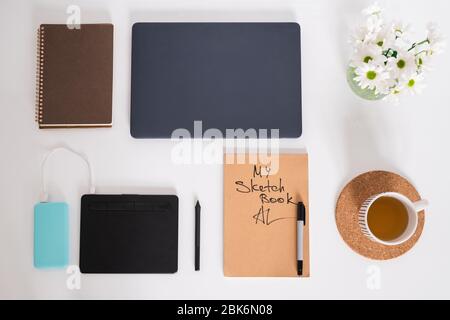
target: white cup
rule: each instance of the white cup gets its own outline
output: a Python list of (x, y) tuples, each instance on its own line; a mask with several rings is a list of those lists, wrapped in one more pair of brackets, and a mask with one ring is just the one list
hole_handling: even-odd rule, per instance
[[(395, 192), (386, 192), (371, 196), (363, 203), (359, 211), (359, 224), (363, 234), (373, 241), (386, 245), (398, 245), (405, 242), (413, 236), (417, 228), (418, 222), (418, 213), (423, 210), (428, 206), (428, 200), (421, 200), (414, 202), (402, 194)], [(396, 199), (402, 203), (407, 211), (408, 215), (408, 225), (402, 234), (395, 239), (388, 241), (382, 240), (376, 237), (369, 228), (368, 221), (368, 213), (370, 208), (375, 201), (382, 197), (388, 197)]]

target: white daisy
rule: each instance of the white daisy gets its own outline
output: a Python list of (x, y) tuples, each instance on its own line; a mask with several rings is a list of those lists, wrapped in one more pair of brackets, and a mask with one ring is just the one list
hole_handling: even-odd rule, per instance
[(414, 95), (414, 94), (418, 94), (422, 92), (423, 88), (425, 87), (423, 74), (419, 73), (417, 73), (410, 76), (411, 77), (404, 78), (402, 86), (404, 92), (408, 92)]
[(389, 73), (386, 68), (369, 62), (356, 68), (355, 71), (356, 76), (354, 79), (359, 85), (363, 89), (374, 89), (376, 94), (379, 94), (385, 87), (385, 82), (389, 77)]
[(395, 46), (402, 49), (407, 50), (410, 48), (410, 44), (411, 44), (410, 38), (412, 30), (410, 25), (402, 22), (401, 21), (397, 21), (392, 24), (391, 28), (394, 35), (394, 42)]
[(374, 15), (379, 15), (381, 14), (383, 10), (376, 1), (375, 3), (368, 7), (363, 10), (362, 11), (363, 14), (367, 16)]
[(427, 52), (421, 52), (417, 54), (416, 53), (415, 59), (416, 57), (416, 63), (420, 71), (430, 71), (434, 69), (434, 66), (432, 62), (433, 61), (432, 56), (427, 54)]
[(359, 27), (355, 29), (351, 36), (350, 42), (356, 45), (359, 45), (364, 43), (368, 43), (372, 41), (374, 37), (374, 34), (373, 34), (368, 30), (366, 26), (359, 26)]
[(396, 37), (401, 38), (407, 38), (408, 36), (411, 32), (411, 25), (398, 20), (396, 21), (394, 21), (392, 25), (392, 29)]
[(399, 22), (385, 23), (381, 7), (376, 3), (362, 11), (365, 21), (356, 29), (352, 36), (352, 42), (354, 49), (350, 62), (349, 74), (354, 73), (353, 79), (356, 84), (370, 94), (382, 95), (387, 99), (397, 102), (401, 96), (408, 93), (415, 94), (421, 92), (424, 86), (423, 81), (423, 74), (432, 68), (431, 63), (435, 54), (442, 52), (445, 45), (444, 38), (435, 24), (429, 24), (426, 40), (416, 42), (410, 41), (412, 34), (411, 25)]
[(404, 50), (400, 49), (396, 49), (397, 54), (396, 57), (392, 57), (388, 59), (387, 66), (393, 78), (408, 77), (417, 71), (417, 66), (415, 57), (414, 52)]
[(428, 43), (429, 53), (430, 55), (434, 54), (438, 54), (442, 52), (445, 46), (445, 38), (440, 32), (438, 28), (435, 24), (431, 23), (427, 25), (428, 32), (427, 39)]
[(370, 32), (374, 34), (378, 33), (383, 27), (383, 19), (378, 15), (370, 15), (369, 17), (368, 15), (366, 22), (366, 26), (369, 31)]
[(394, 85), (395, 87), (395, 80), (390, 78), (385, 79), (387, 80), (382, 81), (377, 85), (376, 90), (376, 94), (378, 94), (387, 95), (391, 93), (391, 89)]
[(378, 46), (385, 50), (386, 50), (393, 46), (395, 41), (395, 36), (390, 27), (388, 27), (384, 26), (374, 37), (373, 42)]
[(396, 87), (393, 87), (389, 92), (383, 99), (384, 100), (391, 103), (395, 105), (399, 105), (400, 99), (400, 98), (403, 94), (403, 92), (400, 88)]
[(371, 62), (375, 64), (382, 64), (386, 61), (386, 57), (382, 55), (382, 48), (374, 44), (359, 44), (356, 48), (350, 63), (352, 67), (357, 67), (364, 64)]

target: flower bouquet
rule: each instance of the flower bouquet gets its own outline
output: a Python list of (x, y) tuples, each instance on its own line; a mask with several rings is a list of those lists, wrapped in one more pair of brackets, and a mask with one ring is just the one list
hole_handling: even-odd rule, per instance
[(351, 39), (353, 47), (353, 52), (347, 74), (347, 78), (351, 88), (357, 95), (368, 100), (377, 100), (385, 98), (396, 100), (403, 94), (408, 93), (413, 94), (420, 93), (423, 88), (424, 73), (431, 68), (431, 60), (437, 54), (441, 53), (445, 44), (443, 37), (433, 23), (428, 25), (426, 38), (417, 42), (410, 41), (410, 26), (399, 22), (385, 23), (382, 16), (382, 8), (375, 4), (362, 11), (365, 18), (364, 23), (357, 27)]

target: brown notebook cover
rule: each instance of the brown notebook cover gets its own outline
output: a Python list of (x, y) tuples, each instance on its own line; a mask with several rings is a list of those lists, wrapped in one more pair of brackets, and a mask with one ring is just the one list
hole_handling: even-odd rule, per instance
[(39, 128), (78, 127), (110, 127), (112, 123), (113, 36), (113, 24), (81, 24), (79, 29), (70, 29), (64, 24), (42, 24), (38, 30), (38, 45), (36, 111), (36, 120), (39, 124)]
[(302, 200), (306, 209), (306, 222), (303, 234), (303, 272), (302, 277), (309, 277), (310, 273), (309, 256), (309, 224), (308, 189), (308, 154), (280, 154), (278, 163), (273, 162), (267, 166), (259, 162), (255, 164), (248, 162), (244, 164), (239, 164), (234, 161), (231, 165), (226, 162), (230, 154), (226, 154), (224, 169), (224, 272), (225, 276), (257, 277), (297, 277), (297, 203)]

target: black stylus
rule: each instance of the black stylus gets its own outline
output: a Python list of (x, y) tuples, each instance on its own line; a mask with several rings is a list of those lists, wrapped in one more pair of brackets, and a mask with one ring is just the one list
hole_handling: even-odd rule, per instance
[(303, 275), (303, 229), (305, 225), (306, 217), (305, 207), (303, 203), (304, 202), (298, 202), (297, 209), (297, 272), (299, 276)]
[(200, 213), (201, 207), (199, 203), (199, 201), (198, 200), (195, 206), (195, 269), (196, 271), (200, 270)]

